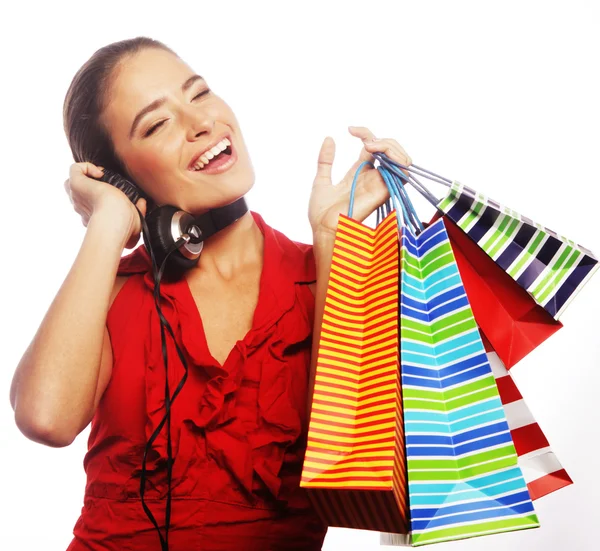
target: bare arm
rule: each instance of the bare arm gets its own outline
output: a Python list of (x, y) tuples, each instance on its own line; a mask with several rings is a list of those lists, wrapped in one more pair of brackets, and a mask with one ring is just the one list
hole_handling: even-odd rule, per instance
[(128, 220), (123, 221), (108, 210), (99, 211), (90, 218), (82, 245), (71, 269), (51, 305), (30, 345), (17, 366), (11, 387), (11, 404), (15, 412), (15, 421), (20, 430), (30, 439), (55, 447), (68, 445), (89, 423), (104, 389), (108, 383), (112, 366), (112, 352), (106, 325), (106, 319), (109, 307), (126, 278), (115, 279), (120, 257), (129, 236)]
[(311, 361), (308, 389), (308, 411), (310, 411), (314, 389), (318, 352), (318, 347), (324, 310), (325, 299), (326, 295), (333, 252), (333, 247), (335, 239), (335, 234), (328, 232), (324, 232), (314, 236), (313, 245), (313, 250), (315, 258), (316, 270), (316, 283), (313, 290), (315, 297), (315, 309)]

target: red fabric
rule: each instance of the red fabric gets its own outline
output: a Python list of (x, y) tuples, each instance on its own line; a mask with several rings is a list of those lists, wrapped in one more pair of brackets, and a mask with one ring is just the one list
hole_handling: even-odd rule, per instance
[[(264, 236), (264, 261), (258, 301), (251, 330), (233, 349), (222, 367), (210, 354), (198, 310), (186, 280), (161, 282), (162, 309), (184, 352), (189, 367), (187, 381), (172, 407), (172, 446), (173, 450), (172, 515), (169, 542), (170, 550), (320, 550), (327, 529), (312, 508), (304, 489), (299, 488), (308, 424), (306, 404), (314, 305), (314, 297), (306, 284), (316, 279), (312, 246), (295, 243), (267, 225), (258, 214), (251, 213)], [(143, 245), (121, 260), (119, 274), (130, 274), (109, 311), (107, 320), (114, 356), (112, 377), (93, 419), (84, 465), (87, 475), (84, 504), (69, 551), (94, 550), (160, 550), (158, 534), (143, 511), (139, 494), (141, 464), (145, 443), (163, 416), (165, 372), (161, 349), (160, 325), (153, 300), (153, 281), (147, 252)], [(164, 526), (166, 486), (166, 430), (162, 431), (147, 459), (146, 501), (160, 525)], [(167, 337), (170, 388), (172, 393), (185, 371), (171, 339)]]

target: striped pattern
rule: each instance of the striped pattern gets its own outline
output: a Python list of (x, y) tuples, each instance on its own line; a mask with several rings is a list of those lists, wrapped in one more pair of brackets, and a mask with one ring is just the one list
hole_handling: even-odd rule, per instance
[(571, 478), (562, 466), (553, 452), (543, 432), (531, 413), (511, 376), (485, 336), (480, 330), (481, 337), (494, 375), (518, 457), (518, 464), (522, 471), (532, 500), (535, 500), (573, 483)]
[(592, 252), (545, 227), (475, 191), (455, 181), (446, 197), (438, 204), (438, 208), (444, 212), (453, 220), (507, 273), (557, 320), (570, 302), (598, 268), (598, 261)]
[(399, 250), (397, 218), (393, 212), (374, 230), (341, 214), (337, 229), (320, 338), (314, 391), (301, 486), (307, 488), (315, 507), (329, 525), (374, 530), (400, 532), (407, 531), (406, 483), (399, 360), (398, 325)]
[(480, 535), (536, 527), (539, 523), (521, 471), (493, 374), (460, 277), (443, 220), (439, 219), (416, 237), (407, 227), (402, 229), (401, 264), (401, 363), (412, 540), (414, 546)]
[(562, 327), (562, 323), (554, 318), (542, 307), (486, 254), (450, 217), (444, 216), (446, 229), (448, 233), (458, 267), (473, 313), (478, 324), (489, 339), (508, 370)]

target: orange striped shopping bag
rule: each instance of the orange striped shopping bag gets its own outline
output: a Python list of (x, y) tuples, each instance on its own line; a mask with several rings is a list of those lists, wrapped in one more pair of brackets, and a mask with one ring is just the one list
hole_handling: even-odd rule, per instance
[(407, 491), (399, 361), (398, 317), (399, 241), (397, 218), (394, 210), (374, 230), (344, 215), (340, 215), (337, 229), (320, 339), (306, 455), (300, 485), (306, 488), (315, 508), (325, 522), (332, 526), (400, 533), (407, 533)]

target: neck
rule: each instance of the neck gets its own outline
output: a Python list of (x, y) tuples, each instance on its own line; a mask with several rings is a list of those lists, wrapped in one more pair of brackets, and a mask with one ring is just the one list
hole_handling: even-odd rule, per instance
[(188, 277), (192, 278), (207, 274), (216, 275), (225, 279), (232, 279), (241, 268), (249, 263), (262, 262), (264, 237), (249, 210), (239, 219), (205, 241), (203, 247), (198, 265), (190, 270)]

